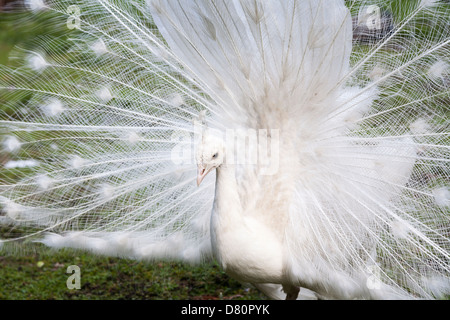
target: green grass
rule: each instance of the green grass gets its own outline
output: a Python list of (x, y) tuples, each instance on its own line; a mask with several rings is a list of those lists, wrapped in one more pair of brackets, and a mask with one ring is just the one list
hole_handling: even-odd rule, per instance
[[(255, 300), (266, 298), (255, 289), (246, 287), (229, 277), (214, 263), (209, 263), (202, 266), (192, 266), (180, 263), (168, 262), (149, 263), (118, 258), (101, 257), (81, 252), (66, 250), (61, 251), (45, 250), (40, 250), (38, 254), (16, 257), (10, 257), (0, 256), (0, 300), (120, 300), (185, 300), (248, 299)], [(67, 268), (72, 265), (80, 267), (80, 289), (68, 289), (67, 282), (72, 273), (67, 273)]]

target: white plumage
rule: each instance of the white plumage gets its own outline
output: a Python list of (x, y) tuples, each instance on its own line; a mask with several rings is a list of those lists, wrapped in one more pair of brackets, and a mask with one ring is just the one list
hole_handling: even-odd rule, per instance
[[(19, 70), (0, 67), (0, 87), (17, 112), (1, 114), (2, 148), (18, 161), (34, 160), (32, 167), (0, 170), (3, 183), (0, 190), (2, 249), (22, 240), (35, 238), (49, 246), (87, 249), (97, 253), (146, 260), (171, 259), (197, 263), (214, 258), (231, 277), (252, 284), (273, 298), (297, 298), (298, 288), (302, 297), (337, 298), (442, 298), (449, 294), (449, 119), (449, 4), (435, 1), (415, 1), (394, 5), (387, 1), (214, 0), (208, 1), (155, 0), (126, 2), (100, 0), (80, 2), (79, 28), (68, 42), (57, 38), (38, 52), (24, 53), (26, 60)], [(28, 3), (34, 11), (53, 11), (66, 16), (70, 1)], [(381, 11), (393, 15), (378, 31)], [(360, 16), (355, 27), (351, 18)]]

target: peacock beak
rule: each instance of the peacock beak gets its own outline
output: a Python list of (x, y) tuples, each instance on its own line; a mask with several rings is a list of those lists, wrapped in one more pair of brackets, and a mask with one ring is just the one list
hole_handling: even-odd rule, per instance
[(203, 180), (210, 171), (211, 170), (207, 170), (202, 166), (198, 166), (197, 184), (197, 186), (199, 186)]

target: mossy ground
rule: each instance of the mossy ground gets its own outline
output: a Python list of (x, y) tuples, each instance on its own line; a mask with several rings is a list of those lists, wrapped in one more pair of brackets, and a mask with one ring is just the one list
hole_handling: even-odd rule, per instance
[[(43, 249), (36, 253), (24, 256), (0, 256), (0, 299), (15, 300), (46, 300), (50, 299), (61, 300), (116, 300), (120, 299), (127, 300), (173, 300), (196, 299), (202, 300), (231, 299), (264, 299), (265, 297), (253, 288), (248, 288), (227, 276), (215, 263), (209, 263), (199, 266), (193, 266), (180, 263), (168, 262), (157, 262), (151, 263), (119, 258), (100, 257), (83, 252), (68, 250), (58, 251)], [(71, 284), (75, 282), (68, 278), (74, 274), (67, 272), (68, 266), (78, 266), (80, 271), (80, 289), (68, 289), (67, 282)]]

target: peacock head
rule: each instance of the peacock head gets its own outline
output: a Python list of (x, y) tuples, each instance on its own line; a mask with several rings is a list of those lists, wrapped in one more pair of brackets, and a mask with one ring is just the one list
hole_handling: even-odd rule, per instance
[(206, 176), (210, 172), (219, 167), (223, 165), (225, 158), (225, 150), (223, 140), (212, 135), (207, 133), (203, 133), (202, 138), (198, 145), (196, 156), (196, 160), (198, 168), (197, 185), (199, 186)]

